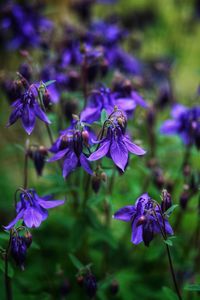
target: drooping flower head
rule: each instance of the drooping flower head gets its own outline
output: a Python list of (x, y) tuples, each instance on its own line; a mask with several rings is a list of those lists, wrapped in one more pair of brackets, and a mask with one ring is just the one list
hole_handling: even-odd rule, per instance
[(48, 216), (48, 209), (64, 204), (64, 200), (52, 200), (52, 196), (49, 195), (44, 197), (39, 197), (36, 193), (34, 189), (27, 189), (29, 190), (25, 190), (21, 191), (20, 196), (20, 200), (17, 204), (16, 208), (16, 212), (17, 214), (14, 220), (9, 223), (10, 224), (4, 227), (6, 230), (10, 230), (19, 220), (23, 220), (23, 223), (29, 228), (39, 227), (42, 221), (46, 220)]
[(131, 242), (136, 245), (142, 242), (148, 247), (155, 234), (162, 234), (164, 232), (165, 235), (172, 235), (173, 231), (168, 221), (162, 211), (160, 205), (156, 202), (146, 193), (139, 197), (136, 201), (135, 205), (126, 206), (118, 210), (114, 215), (114, 219), (116, 219), (127, 222), (130, 222), (132, 230)]
[(49, 159), (49, 162), (51, 162), (62, 159), (63, 161), (63, 177), (66, 178), (71, 172), (77, 168), (77, 167), (82, 166), (85, 171), (90, 174), (92, 174), (92, 171), (90, 167), (86, 156), (83, 151), (84, 150), (84, 146), (87, 146), (88, 142), (89, 135), (88, 131), (83, 128), (78, 128), (76, 125), (70, 128), (69, 128), (64, 131), (62, 131), (60, 136), (55, 142), (49, 151), (55, 154), (54, 156)]
[(41, 108), (39, 104), (37, 99), (38, 95), (37, 89), (35, 85), (30, 85), (32, 86), (26, 86), (24, 93), (22, 94), (20, 98), (13, 102), (12, 106), (13, 110), (9, 118), (9, 121), (7, 125), (8, 127), (12, 125), (19, 119), (21, 119), (22, 125), (27, 133), (30, 135), (31, 134), (33, 130), (35, 125), (36, 117), (40, 119), (42, 121), (48, 124), (50, 124), (51, 123), (45, 113)]
[(161, 133), (168, 135), (175, 134), (179, 135), (185, 144), (190, 146), (195, 145), (199, 150), (200, 148), (200, 106), (196, 106), (191, 108), (189, 108), (178, 104), (173, 107), (172, 111), (172, 115), (173, 119), (165, 121), (163, 125), (161, 127)]
[(145, 151), (134, 143), (132, 143), (128, 135), (126, 135), (126, 117), (121, 110), (115, 109), (105, 122), (102, 131), (100, 140), (95, 143), (99, 144), (95, 152), (90, 155), (89, 160), (92, 161), (98, 160), (105, 156), (107, 156), (112, 159), (116, 166), (123, 171), (124, 171), (127, 165), (128, 161), (128, 153), (130, 152), (137, 155), (144, 155)]

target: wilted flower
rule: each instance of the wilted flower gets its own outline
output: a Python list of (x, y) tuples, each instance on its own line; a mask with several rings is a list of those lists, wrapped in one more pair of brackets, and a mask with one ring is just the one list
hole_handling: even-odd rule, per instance
[(11, 126), (13, 124), (19, 119), (21, 119), (22, 123), (23, 126), (25, 130), (29, 135), (31, 134), (33, 130), (35, 125), (36, 117), (40, 119), (42, 121), (48, 124), (50, 124), (50, 122), (44, 111), (41, 108), (37, 100), (37, 93), (36, 89), (34, 85), (31, 85), (21, 96), (20, 98), (15, 101), (12, 105), (13, 110), (10, 116), (7, 126)]
[(24, 223), (28, 228), (39, 227), (42, 221), (44, 221), (48, 216), (48, 209), (64, 204), (64, 200), (52, 200), (52, 196), (48, 195), (49, 196), (40, 197), (37, 195), (34, 189), (27, 189), (29, 190), (25, 190), (20, 193), (20, 201), (17, 203), (16, 210), (17, 215), (13, 221), (8, 225), (4, 227), (6, 230), (10, 230), (19, 220), (23, 220)]
[(86, 156), (83, 152), (83, 145), (87, 146), (88, 141), (87, 140), (88, 135), (86, 130), (82, 130), (70, 128), (61, 133), (60, 137), (58, 138), (50, 149), (50, 152), (52, 152), (56, 154), (48, 160), (51, 162), (58, 160), (63, 159), (63, 177), (65, 178), (75, 169), (80, 166), (82, 166), (85, 171), (90, 174), (92, 174), (92, 171), (90, 167)]
[(107, 156), (112, 159), (117, 167), (124, 171), (127, 165), (128, 161), (128, 153), (130, 152), (137, 155), (144, 155), (145, 151), (134, 143), (132, 143), (128, 135), (125, 134), (126, 124), (126, 118), (122, 111), (116, 110), (110, 115), (105, 124), (103, 131), (106, 129), (106, 136), (101, 139), (97, 142), (99, 145), (96, 151), (92, 153), (88, 159), (91, 161), (99, 160), (101, 157)]
[(161, 127), (161, 133), (169, 135), (174, 134), (176, 134), (180, 136), (183, 141), (186, 145), (196, 145), (197, 148), (200, 149), (200, 106), (197, 106), (192, 108), (188, 108), (184, 106), (178, 104), (174, 106), (172, 110), (172, 114), (173, 120), (169, 120), (165, 121), (163, 125)]
[(134, 244), (138, 244), (143, 241), (146, 246), (150, 246), (149, 245), (155, 234), (162, 234), (162, 230), (166, 234), (172, 235), (173, 231), (168, 221), (162, 212), (160, 205), (153, 200), (147, 193), (145, 193), (139, 197), (136, 201), (135, 205), (126, 206), (120, 209), (114, 214), (113, 218), (127, 222), (131, 222), (132, 232), (131, 242)]

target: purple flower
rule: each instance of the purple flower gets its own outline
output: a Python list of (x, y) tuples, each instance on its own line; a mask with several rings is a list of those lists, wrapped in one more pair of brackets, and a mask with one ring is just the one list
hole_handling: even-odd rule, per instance
[(172, 235), (173, 231), (168, 221), (164, 216), (161, 209), (160, 205), (155, 202), (147, 193), (145, 193), (139, 197), (136, 201), (135, 205), (126, 206), (120, 209), (112, 216), (116, 219), (127, 222), (131, 222), (132, 232), (131, 242), (137, 245), (143, 241), (146, 246), (150, 246), (149, 245), (155, 234), (162, 234), (163, 231), (167, 235)]
[(161, 127), (161, 133), (168, 135), (175, 134), (179, 135), (183, 141), (185, 145), (191, 145), (195, 144), (198, 149), (200, 149), (200, 106), (197, 106), (192, 108), (188, 108), (184, 106), (178, 104), (173, 107), (172, 111), (172, 115), (173, 119), (165, 121), (163, 125)]
[(36, 98), (37, 96), (36, 97), (35, 87), (32, 85), (22, 94), (20, 98), (15, 101), (12, 105), (13, 110), (10, 116), (7, 126), (11, 126), (13, 124), (19, 119), (21, 119), (22, 123), (23, 126), (25, 130), (29, 135), (31, 134), (33, 130), (35, 125), (36, 117), (40, 119), (42, 121), (48, 124), (50, 124), (51, 123), (44, 112), (41, 108)]
[(11, 254), (17, 265), (23, 270), (24, 270), (24, 265), (26, 257), (27, 249), (26, 239), (22, 236), (16, 235), (17, 236), (13, 236), (11, 240)]
[(124, 171), (127, 165), (128, 161), (128, 153), (130, 152), (137, 155), (144, 155), (145, 151), (134, 143), (132, 143), (128, 135), (125, 134), (126, 118), (122, 112), (118, 110), (118, 111), (113, 112), (105, 123), (106, 129), (107, 129), (106, 136), (97, 142), (99, 146), (96, 151), (92, 153), (88, 159), (91, 161), (99, 160), (101, 157), (107, 156), (111, 158), (117, 167)]
[(83, 152), (84, 143), (86, 145), (87, 145), (88, 139), (88, 132), (85, 130), (81, 130), (70, 128), (61, 133), (61, 136), (58, 138), (50, 149), (51, 153), (52, 152), (56, 154), (47, 161), (51, 162), (62, 159), (63, 161), (63, 177), (66, 178), (71, 172), (77, 168), (77, 167), (82, 166), (85, 171), (90, 174), (92, 174), (92, 171), (90, 167), (86, 156)]
[(24, 190), (24, 191), (20, 193), (20, 201), (17, 203), (16, 210), (17, 215), (14, 220), (10, 222), (10, 224), (4, 227), (6, 230), (10, 230), (19, 220), (23, 220), (24, 224), (29, 228), (32, 228), (39, 227), (42, 221), (44, 221), (48, 216), (48, 209), (64, 204), (64, 200), (50, 200), (53, 198), (49, 195), (44, 197), (39, 197), (36, 193), (34, 189), (30, 189), (28, 190)]
[(112, 113), (114, 106), (116, 106), (120, 109), (127, 113), (128, 115), (133, 112), (137, 105), (140, 105), (144, 107), (148, 107), (143, 99), (137, 92), (133, 91), (132, 91), (128, 94), (123, 93), (111, 92), (110, 89), (105, 87), (106, 86), (102, 86), (92, 92), (88, 100), (88, 106), (82, 111), (81, 116), (81, 121), (89, 123), (93, 123), (95, 121), (99, 120), (101, 115), (101, 110), (105, 109), (108, 115)]

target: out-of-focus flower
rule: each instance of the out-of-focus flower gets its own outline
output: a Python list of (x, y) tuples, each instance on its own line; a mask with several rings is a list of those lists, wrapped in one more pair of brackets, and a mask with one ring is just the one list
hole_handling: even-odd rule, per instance
[(155, 234), (162, 234), (162, 230), (166, 235), (172, 235), (173, 231), (168, 221), (162, 212), (160, 205), (153, 200), (147, 193), (145, 193), (139, 197), (136, 201), (135, 205), (126, 206), (120, 209), (115, 213), (113, 217), (119, 220), (131, 223), (132, 230), (132, 234), (131, 241), (133, 244), (138, 244), (142, 242), (148, 247), (153, 238)]
[(46, 147), (42, 146), (31, 146), (28, 152), (29, 157), (33, 160), (36, 171), (39, 177), (40, 175), (41, 177), (42, 173), (48, 153), (48, 149)]
[(87, 295), (91, 298), (92, 298), (96, 295), (97, 289), (97, 283), (96, 278), (92, 273), (91, 275), (90, 273), (86, 275), (84, 279), (84, 284), (86, 291)]
[(45, 113), (41, 108), (37, 100), (37, 94), (36, 89), (34, 85), (31, 85), (21, 96), (20, 98), (13, 102), (12, 106), (13, 110), (10, 116), (9, 121), (7, 125), (8, 127), (12, 125), (19, 119), (21, 119), (22, 123), (22, 125), (27, 133), (30, 135), (31, 134), (33, 130), (35, 125), (36, 117), (40, 119), (42, 121), (48, 124), (50, 124), (51, 123)]
[(106, 135), (101, 140), (96, 142), (99, 146), (96, 151), (92, 153), (88, 159), (91, 161), (99, 160), (101, 157), (107, 156), (111, 158), (117, 167), (124, 171), (127, 165), (128, 161), (128, 153), (130, 152), (137, 155), (144, 155), (145, 151), (142, 148), (131, 142), (129, 136), (125, 134), (126, 124), (126, 118), (122, 111), (116, 109), (109, 117), (105, 123), (107, 128), (103, 128), (103, 132), (106, 129)]
[(10, 224), (4, 227), (6, 230), (10, 230), (19, 220), (23, 220), (24, 224), (29, 228), (39, 227), (42, 221), (44, 221), (48, 216), (48, 209), (64, 204), (64, 200), (52, 200), (52, 196), (49, 195), (44, 197), (39, 197), (36, 193), (34, 189), (27, 189), (29, 190), (25, 190), (20, 193), (20, 201), (17, 203), (16, 210), (17, 215), (14, 220), (9, 223)]
[(110, 89), (105, 87), (106, 86), (102, 86), (97, 89), (93, 90), (90, 96), (89, 95), (88, 103), (87, 107), (82, 111), (81, 116), (81, 121), (84, 121), (88, 123), (91, 123), (100, 119), (101, 113), (102, 110), (105, 109), (108, 115), (112, 113), (114, 106), (116, 106), (120, 109), (129, 114), (133, 112), (137, 105), (141, 105), (146, 107), (146, 104), (142, 97), (136, 92), (135, 91), (131, 91), (128, 95), (124, 93), (120, 92), (111, 92), (111, 90)]
[(92, 174), (92, 171), (90, 167), (86, 156), (83, 152), (83, 149), (84, 145), (87, 146), (88, 140), (88, 133), (86, 130), (82, 130), (70, 128), (68, 130), (62, 131), (60, 136), (55, 142), (49, 151), (55, 153), (55, 155), (49, 159), (49, 162), (51, 162), (62, 159), (63, 161), (63, 177), (66, 178), (71, 172), (77, 168), (77, 167), (82, 166), (85, 171), (90, 174)]
[(186, 145), (196, 145), (197, 149), (200, 149), (200, 106), (197, 106), (192, 108), (188, 108), (184, 106), (178, 104), (173, 107), (172, 111), (172, 115), (173, 119), (165, 121), (163, 125), (161, 127), (161, 133), (168, 135), (175, 134), (179, 135), (183, 141)]

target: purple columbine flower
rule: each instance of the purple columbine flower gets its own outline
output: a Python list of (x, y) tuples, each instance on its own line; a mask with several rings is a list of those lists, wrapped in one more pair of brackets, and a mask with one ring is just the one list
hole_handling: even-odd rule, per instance
[(122, 111), (116, 109), (109, 117), (105, 122), (102, 133), (106, 130), (106, 136), (100, 140), (96, 142), (100, 145), (95, 152), (90, 155), (89, 161), (93, 161), (98, 160), (103, 157), (107, 156), (111, 158), (117, 167), (124, 171), (128, 163), (128, 153), (130, 152), (137, 155), (144, 155), (145, 151), (140, 147), (135, 144), (130, 140), (129, 136), (125, 134), (126, 124), (126, 118)]
[(89, 134), (86, 130), (82, 130), (70, 128), (66, 130), (61, 132), (61, 136), (58, 138), (50, 149), (50, 152), (52, 152), (56, 154), (47, 161), (51, 162), (62, 159), (63, 161), (63, 177), (66, 178), (71, 172), (77, 168), (77, 167), (82, 166), (85, 171), (90, 174), (92, 174), (93, 173), (90, 167), (86, 156), (83, 152), (84, 145), (88, 146), (87, 145), (89, 136)]
[(166, 235), (173, 235), (173, 231), (168, 221), (162, 212), (160, 205), (156, 202), (146, 193), (139, 197), (136, 201), (135, 205), (126, 206), (120, 209), (114, 214), (113, 218), (116, 219), (127, 222), (131, 222), (132, 232), (131, 242), (137, 245), (143, 241), (146, 246), (148, 246), (152, 240), (155, 234), (162, 234), (162, 230)]
[(17, 203), (16, 210), (17, 215), (14, 220), (9, 223), (10, 224), (4, 227), (6, 230), (10, 230), (19, 220), (23, 220), (24, 224), (29, 228), (32, 228), (39, 227), (42, 221), (46, 220), (48, 216), (48, 209), (64, 204), (64, 200), (52, 200), (52, 198), (50, 195), (43, 197), (39, 197), (36, 193), (34, 189), (28, 189), (30, 190), (25, 190), (20, 193), (20, 201)]
[(24, 264), (26, 259), (27, 249), (26, 239), (22, 236), (16, 235), (17, 236), (13, 236), (11, 240), (11, 254), (17, 265), (23, 270), (24, 270)]
[(21, 95), (21, 97), (15, 101), (14, 102), (11, 106), (12, 106), (13, 110), (10, 116), (9, 121), (7, 125), (8, 127), (12, 125), (19, 119), (21, 119), (22, 123), (23, 126), (25, 130), (29, 135), (31, 134), (33, 130), (35, 125), (36, 117), (40, 119), (42, 121), (48, 124), (50, 124), (51, 123), (48, 118), (44, 112), (41, 108), (37, 100), (36, 86), (32, 85)]
[(171, 113), (173, 118), (172, 120), (168, 120), (164, 122), (164, 123), (161, 127), (161, 133), (168, 135), (175, 134), (179, 135), (185, 144), (190, 146), (194, 144), (199, 150), (200, 148), (200, 106), (196, 106), (191, 108), (188, 108), (182, 105), (176, 104), (173, 108)]
[(101, 112), (104, 108), (109, 116), (112, 112), (114, 106), (116, 106), (120, 109), (129, 114), (133, 112), (137, 105), (142, 105), (140, 106), (146, 107), (145, 101), (142, 98), (137, 92), (133, 91), (130, 92), (129, 95), (115, 92), (111, 92), (109, 88), (104, 87), (106, 86), (101, 86), (101, 87), (93, 91), (88, 100), (88, 106), (82, 111), (81, 116), (81, 121), (89, 123), (93, 123), (95, 121), (99, 120), (101, 115)]

